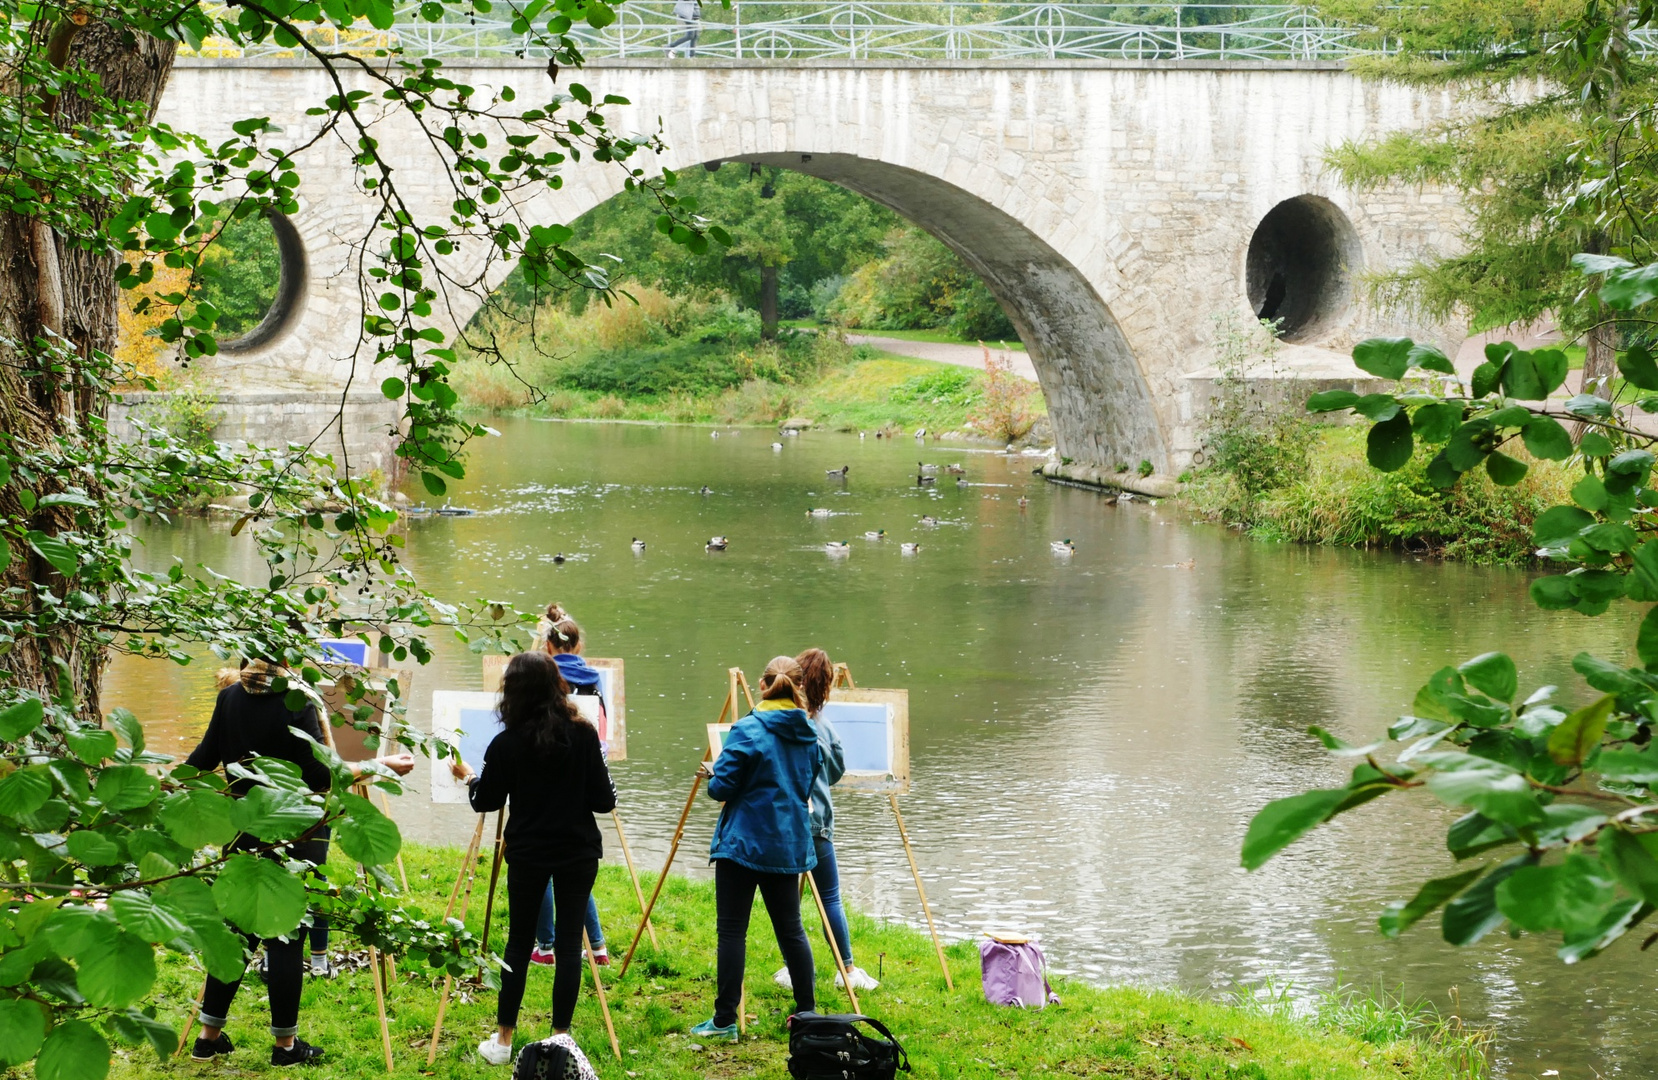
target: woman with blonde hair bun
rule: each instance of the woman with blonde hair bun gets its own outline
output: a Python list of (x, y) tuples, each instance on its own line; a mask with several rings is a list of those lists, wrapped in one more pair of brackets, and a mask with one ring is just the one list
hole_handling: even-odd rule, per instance
[(736, 1042), (746, 954), (746, 939), (755, 890), (760, 891), (791, 978), (797, 1013), (815, 1010), (813, 957), (800, 917), (798, 877), (816, 866), (808, 804), (821, 759), (817, 731), (806, 710), (802, 669), (793, 657), (780, 656), (770, 661), (760, 681), (761, 702), (733, 725), (709, 774), (708, 795), (724, 804), (711, 844), (710, 858), (715, 868), (717, 937), (717, 989), (713, 1017), (692, 1027), (691, 1034)]

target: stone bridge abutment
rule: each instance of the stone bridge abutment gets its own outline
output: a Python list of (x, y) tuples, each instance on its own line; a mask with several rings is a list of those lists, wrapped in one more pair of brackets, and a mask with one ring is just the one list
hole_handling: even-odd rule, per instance
[[(632, 103), (608, 110), (619, 133), (661, 133), (668, 148), (646, 170), (738, 161), (784, 167), (834, 181), (895, 209), (957, 251), (984, 279), (1021, 331), (1048, 401), (1060, 455), (1099, 465), (1149, 460), (1162, 475), (1184, 469), (1200, 439), (1187, 374), (1212, 363), (1213, 315), (1275, 315), (1293, 343), (1338, 350), (1375, 333), (1408, 333), (1456, 347), (1461, 328), (1414, 325), (1401, 313), (1374, 309), (1355, 285), (1362, 271), (1400, 265), (1456, 245), (1457, 209), (1437, 192), (1401, 188), (1360, 194), (1338, 185), (1323, 164), (1331, 146), (1440, 121), (1453, 109), (1447, 94), (1365, 82), (1335, 65), (1078, 61), (911, 63), (597, 60), (578, 77), (598, 95), (616, 94)], [(374, 209), (343, 141), (326, 137), (302, 157), (301, 212), (291, 221), (304, 264), (256, 341), (222, 356), (222, 366), (301, 371), (312, 378), (377, 386), (381, 378), (355, 346), (362, 313), (356, 267)], [(163, 101), (161, 118), (216, 139), (241, 117), (271, 115), (288, 146), (310, 138), (318, 121), (303, 112), (329, 94), (319, 68), (291, 61), (181, 61)], [(453, 197), (405, 119), (383, 118), (375, 132), (397, 161), (399, 191), (418, 213), (442, 221)], [(567, 169), (564, 185), (512, 209), (526, 225), (571, 220), (622, 190), (621, 169), (585, 162)], [(550, 88), (543, 63), (450, 61), (479, 91), (511, 85), (521, 100), (545, 99)], [(479, 248), (461, 251), (450, 271), (496, 284), (511, 270)], [(451, 329), (471, 318), (477, 301), (457, 294), (442, 314)]]

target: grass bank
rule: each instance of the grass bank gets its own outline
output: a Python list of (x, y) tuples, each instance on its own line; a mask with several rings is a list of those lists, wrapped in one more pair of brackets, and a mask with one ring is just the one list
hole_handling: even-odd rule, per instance
[(1292, 463), (1245, 478), (1236, 472), (1213, 468), (1192, 472), (1181, 498), (1197, 512), (1263, 539), (1339, 546), (1403, 550), (1482, 564), (1523, 564), (1532, 560), (1531, 528), (1538, 514), (1552, 505), (1571, 502), (1570, 490), (1578, 475), (1560, 463), (1536, 460), (1515, 449), (1530, 467), (1525, 479), (1513, 487), (1497, 487), (1479, 470), (1466, 474), (1454, 489), (1442, 492), (1427, 481), (1425, 469), (1432, 455), (1423, 447), (1403, 470), (1389, 474), (1376, 471), (1365, 460), (1366, 425), (1315, 428), (1307, 435), (1305, 452)]
[(728, 303), (675, 298), (653, 289), (638, 289), (635, 301), (588, 305), (579, 313), (544, 307), (530, 320), (492, 312), (468, 332), (476, 346), (462, 356), (453, 381), (464, 406), (476, 411), (581, 419), (616, 419), (687, 423), (774, 424), (792, 417), (807, 417), (819, 426), (840, 430), (964, 430), (971, 424), (988, 435), (1007, 437), (998, 427), (1002, 419), (1021, 415), (1032, 422), (1046, 412), (1039, 391), (1004, 375), (1000, 383), (980, 370), (885, 354), (867, 345), (853, 346), (831, 328), (787, 328), (777, 341), (762, 341), (757, 316)]
[[(947, 949), (957, 989), (947, 994), (928, 938), (913, 929), (852, 914), (852, 931), (860, 964), (883, 975), (883, 987), (859, 996), (864, 1010), (886, 1021), (910, 1050), (916, 1078), (982, 1079), (1040, 1076), (1180, 1077), (1189, 1080), (1371, 1080), (1378, 1077), (1423, 1080), (1483, 1075), (1466, 1069), (1467, 1049), (1441, 1025), (1425, 1025), (1401, 1009), (1348, 1008), (1297, 1018), (1271, 999), (1242, 1008), (1167, 992), (1057, 981), (1063, 1004), (1038, 1012), (992, 1007), (981, 997), (975, 944), (958, 942)], [(782, 965), (762, 909), (755, 912), (749, 947), (749, 1034), (741, 1044), (695, 1047), (683, 1031), (712, 1012), (714, 917), (712, 886), (675, 876), (666, 883), (654, 922), (663, 942), (659, 953), (644, 946), (625, 980), (616, 982), (617, 965), (601, 970), (624, 1055), (620, 1063), (610, 1054), (596, 998), (585, 985), (572, 1030), (606, 1080), (752, 1077), (779, 1080), (787, 1075), (785, 1020), (793, 999), (769, 978)], [(396, 1077), (505, 1078), (508, 1070), (480, 1064), (473, 1049), (493, 1024), (494, 993), (473, 988), (452, 998), (435, 1068), (426, 1067), (426, 1042), (434, 1020), (440, 983), (423, 972), (400, 969), (388, 995)], [(329, 1050), (329, 1063), (307, 1076), (348, 1077), (384, 1076), (371, 978), (364, 971), (306, 983), (300, 1034)], [(226, 1062), (203, 1069), (184, 1060), (158, 1064), (149, 1050), (127, 1050), (111, 1074), (118, 1079), (264, 1073), (269, 1051), (262, 987), (250, 978), (234, 1005), (228, 1031), (239, 1048)], [(414, 904), (439, 916), (462, 857), (456, 850), (405, 848)], [(597, 888), (607, 936), (618, 953), (625, 946), (637, 907), (623, 871), (607, 866)], [(538, 967), (530, 972), (519, 1042), (547, 1035), (552, 970)], [(200, 986), (197, 973), (176, 963), (161, 974), (162, 1016), (182, 1023)], [(845, 998), (831, 986), (830, 960), (813, 916), (807, 918), (818, 956), (820, 1010), (845, 1011)], [(499, 948), (505, 923), (504, 896), (497, 906), (491, 933)], [(481, 894), (467, 920), (477, 930), (483, 917)], [(334, 880), (349, 879), (348, 865), (331, 867)]]

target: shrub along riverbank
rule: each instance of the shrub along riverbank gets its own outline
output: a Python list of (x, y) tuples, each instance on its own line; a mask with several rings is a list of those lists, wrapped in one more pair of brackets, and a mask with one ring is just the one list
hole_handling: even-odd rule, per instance
[[(776, 341), (762, 341), (758, 317), (729, 303), (671, 297), (650, 287), (612, 306), (590, 303), (579, 313), (543, 305), (533, 319), (502, 313), (483, 316), (470, 332), (477, 345), (463, 356), (454, 381), (464, 405), (476, 410), (578, 419), (617, 419), (691, 423), (772, 424), (798, 415), (835, 430), (962, 430), (970, 424), (989, 437), (1020, 437), (1045, 410), (1037, 388), (1005, 374), (999, 384), (983, 371), (886, 354), (866, 346), (853, 346), (833, 330), (784, 330)], [(1007, 422), (1012, 413), (1026, 413), (1024, 424)], [(1008, 391), (1019, 398), (1017, 409), (1009, 409)]]
[[(958, 942), (947, 949), (957, 989), (947, 994), (929, 941), (920, 931), (851, 914), (858, 963), (885, 979), (881, 988), (859, 996), (863, 1009), (887, 1022), (908, 1048), (917, 1078), (981, 1079), (1041, 1076), (1189, 1077), (1193, 1080), (1370, 1080), (1376, 1078), (1430, 1079), (1483, 1076), (1475, 1041), (1405, 1010), (1356, 1007), (1350, 998), (1300, 1018), (1272, 1006), (1233, 1007), (1168, 992), (1055, 981), (1063, 1004), (1038, 1012), (992, 1007), (982, 999), (974, 943)], [(793, 998), (770, 981), (781, 961), (762, 910), (751, 923), (748, 976), (749, 1035), (740, 1044), (695, 1046), (684, 1030), (710, 1013), (713, 993), (714, 911), (712, 885), (673, 876), (666, 885), (653, 922), (662, 940), (660, 953), (644, 944), (625, 981), (617, 981), (618, 964), (601, 969), (624, 1057), (620, 1063), (611, 1055), (596, 998), (586, 984), (572, 1030), (603, 1077), (672, 1080), (712, 1077), (785, 1078), (785, 1019)], [(435, 1069), (426, 1067), (426, 1043), (435, 1017), (441, 980), (404, 965), (389, 988), (394, 1077), (506, 1077), (507, 1069), (481, 1064), (474, 1047), (493, 1026), (495, 995), (470, 988), (451, 999)], [(328, 1050), (321, 1076), (385, 1076), (371, 979), (365, 970), (305, 983), (300, 1035)], [(251, 977), (236, 1000), (227, 1030), (238, 1050), (211, 1071), (264, 1071), (270, 1046), (262, 986)], [(462, 858), (457, 849), (404, 848), (415, 905), (439, 917)], [(609, 945), (619, 954), (625, 947), (638, 909), (624, 872), (607, 866), (596, 889)], [(180, 1024), (201, 985), (196, 971), (178, 962), (161, 973), (162, 1016)], [(531, 971), (518, 1043), (547, 1035), (552, 969)], [(147, 1047), (119, 1054), (112, 1076), (122, 1080), (196, 1073), (186, 1058), (160, 1065)], [(807, 920), (818, 956), (820, 1010), (845, 1011), (847, 999), (832, 987), (831, 963), (813, 914)], [(480, 930), (487, 869), (485, 864), (467, 923)], [(500, 947), (506, 915), (503, 889), (492, 922), (491, 936)], [(353, 869), (336, 856), (329, 877), (349, 882)]]
[(1570, 488), (1578, 477), (1564, 465), (1525, 457), (1530, 469), (1516, 486), (1499, 487), (1482, 474), (1470, 474), (1450, 492), (1433, 487), (1425, 475), (1431, 452), (1420, 447), (1409, 465), (1395, 473), (1380, 473), (1366, 464), (1364, 431), (1355, 427), (1309, 427), (1302, 446), (1277, 468), (1242, 469), (1221, 466), (1193, 471), (1182, 493), (1183, 502), (1201, 514), (1265, 540), (1352, 547), (1393, 549), (1489, 565), (1519, 565), (1532, 561), (1532, 526), (1538, 514), (1552, 505), (1571, 501)]

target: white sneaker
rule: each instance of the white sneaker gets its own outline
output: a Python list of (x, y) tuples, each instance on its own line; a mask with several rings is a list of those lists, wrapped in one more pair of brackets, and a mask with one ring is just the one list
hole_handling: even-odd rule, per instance
[[(848, 977), (854, 990), (873, 990), (879, 988), (880, 983), (866, 971), (854, 965), (848, 972)], [(838, 988), (844, 987), (844, 982), (839, 971), (837, 970), (833, 984)]]
[(511, 1061), (513, 1056), (511, 1047), (500, 1044), (495, 1036), (491, 1035), (478, 1045), (478, 1054), (486, 1063), (494, 1065), (506, 1065)]
[(786, 966), (774, 974), (774, 982), (781, 987), (785, 989), (792, 990), (792, 980)]

